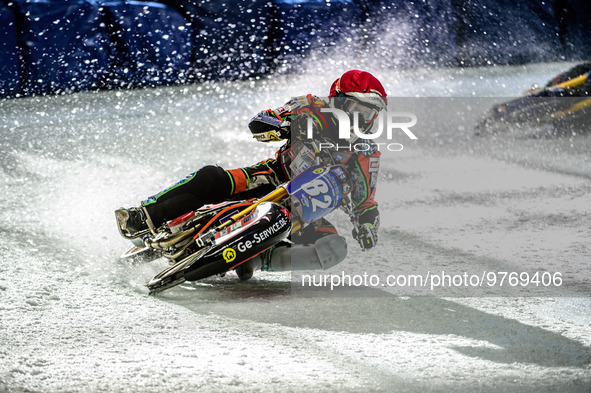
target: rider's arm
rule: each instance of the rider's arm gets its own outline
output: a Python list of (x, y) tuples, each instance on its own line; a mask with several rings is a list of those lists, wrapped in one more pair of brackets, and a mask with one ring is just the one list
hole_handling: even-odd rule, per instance
[(326, 104), (313, 95), (306, 95), (293, 98), (283, 106), (278, 108), (265, 110), (260, 112), (250, 120), (249, 127), (255, 139), (262, 142), (266, 142), (284, 140), (290, 139), (292, 128), (292, 120), (297, 117), (304, 118), (298, 115), (310, 110), (303, 108), (319, 108)]
[(260, 112), (252, 118), (249, 124), (249, 128), (255, 139), (262, 142), (279, 141), (283, 139), (288, 139), (289, 137), (290, 122), (287, 116), (282, 117), (274, 112), (275, 110), (268, 109)]
[(353, 236), (357, 239), (362, 249), (365, 250), (373, 247), (377, 244), (378, 238), (377, 234), (380, 222), (379, 218), (378, 203), (374, 200), (378, 175), (380, 153), (376, 152), (369, 157), (362, 154), (358, 155), (351, 172), (353, 189), (351, 195), (357, 222), (354, 222)]

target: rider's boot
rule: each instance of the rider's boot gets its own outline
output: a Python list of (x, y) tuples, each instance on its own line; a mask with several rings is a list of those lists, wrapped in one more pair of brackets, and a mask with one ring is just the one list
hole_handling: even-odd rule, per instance
[(149, 229), (148, 222), (148, 217), (147, 213), (143, 207), (132, 207), (128, 209), (122, 208), (115, 211), (115, 213), (120, 232), (125, 236), (132, 237), (139, 233)]
[(273, 272), (307, 270), (326, 270), (336, 265), (344, 260), (347, 254), (347, 245), (345, 239), (338, 235), (328, 235), (320, 238), (312, 245), (307, 245), (283, 243), (274, 246), (253, 258), (241, 264), (234, 269), (239, 278), (244, 281), (248, 280), (253, 276), (254, 270), (260, 270)]
[(287, 247), (281, 244), (274, 247), (264, 252), (259, 256), (255, 258), (255, 265), (259, 265), (263, 271), (275, 271), (320, 270), (326, 270), (336, 265), (344, 260), (347, 254), (347, 245), (344, 238), (335, 234), (320, 237), (313, 245), (303, 245), (297, 244)]

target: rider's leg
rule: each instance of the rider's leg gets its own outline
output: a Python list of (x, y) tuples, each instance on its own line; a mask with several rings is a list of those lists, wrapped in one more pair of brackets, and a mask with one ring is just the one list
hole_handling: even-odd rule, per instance
[(117, 220), (122, 231), (132, 235), (148, 228), (148, 221), (156, 228), (166, 221), (171, 220), (189, 211), (197, 209), (205, 204), (221, 202), (233, 196), (240, 199), (261, 196), (268, 192), (281, 181), (275, 173), (276, 160), (267, 160), (250, 167), (226, 170), (218, 166), (206, 166), (177, 183), (142, 202), (142, 207), (126, 209), (120, 209), (116, 211)]
[(316, 270), (320, 269), (324, 270), (336, 265), (344, 260), (347, 254), (347, 245), (345, 239), (339, 235), (335, 227), (327, 219), (323, 218), (310, 224), (291, 237), (291, 241), (295, 244), (289, 248), (283, 247), (277, 247), (269, 257), (269, 265), (268, 269), (278, 271), (283, 267), (284, 269), (289, 266), (289, 270)]
[(142, 204), (156, 227), (166, 221), (171, 220), (187, 212), (198, 208), (207, 203), (215, 203), (223, 201), (231, 195), (232, 181), (227, 171), (218, 166), (209, 165), (204, 167), (193, 173), (177, 183), (142, 202)]
[(300, 244), (305, 245), (314, 244), (319, 238), (330, 235), (338, 235), (338, 232), (334, 226), (334, 225), (324, 218), (323, 218), (311, 223), (291, 237), (291, 241), (296, 244)]

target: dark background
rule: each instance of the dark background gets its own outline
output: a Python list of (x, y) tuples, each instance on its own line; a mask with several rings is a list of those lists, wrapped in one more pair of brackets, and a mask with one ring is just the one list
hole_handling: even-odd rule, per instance
[(337, 55), (351, 58), (359, 68), (369, 63), (374, 67), (390, 68), (499, 65), (582, 59), (589, 56), (591, 5), (585, 0), (524, 1), (498, 0), (426, 0), (404, 1), (340, 0), (324, 1), (264, 0), (242, 1), (163, 0), (159, 2), (84, 0), (0, 0), (0, 97), (64, 93), (83, 90), (180, 84), (198, 81), (254, 78), (274, 72), (298, 72), (302, 63)]

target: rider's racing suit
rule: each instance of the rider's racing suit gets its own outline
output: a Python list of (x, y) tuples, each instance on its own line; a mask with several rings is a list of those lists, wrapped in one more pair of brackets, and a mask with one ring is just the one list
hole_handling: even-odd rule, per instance
[[(323, 101), (309, 95), (293, 99), (281, 108), (261, 112), (251, 120), (249, 127), (256, 137), (255, 130), (275, 122), (278, 126), (273, 140), (283, 139), (287, 140), (277, 151), (274, 158), (270, 158), (248, 167), (226, 170), (218, 166), (210, 165), (204, 167), (167, 189), (147, 199), (143, 203), (153, 223), (157, 226), (208, 203), (218, 203), (229, 198), (238, 199), (263, 196), (291, 178), (287, 153), (303, 134), (302, 128), (308, 125), (307, 119), (311, 118), (314, 135), (333, 142), (333, 148), (328, 150), (333, 162), (344, 166), (351, 175), (352, 187), (350, 197), (358, 224), (372, 231), (371, 239), (360, 239), (355, 229), (353, 233), (363, 249), (374, 247), (377, 237), (377, 229), (379, 225), (379, 213), (374, 199), (378, 174), (380, 154), (368, 140), (361, 141), (366, 148), (356, 149), (346, 141), (338, 139), (338, 123), (336, 117), (330, 113), (321, 113), (320, 109), (328, 105)], [(323, 235), (338, 233), (333, 225), (325, 219), (321, 219), (304, 228), (292, 241), (303, 244), (310, 244)]]

